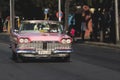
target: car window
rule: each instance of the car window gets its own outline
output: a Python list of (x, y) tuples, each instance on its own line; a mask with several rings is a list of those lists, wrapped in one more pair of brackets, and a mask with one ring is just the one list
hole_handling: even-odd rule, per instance
[(20, 30), (34, 30), (34, 28), (35, 24), (27, 23), (23, 23), (22, 25), (21, 23)]
[(57, 23), (47, 23), (43, 22), (39, 23), (27, 23), (29, 22), (25, 23), (26, 22), (22, 23), (20, 27), (20, 31), (38, 31), (44, 33), (42, 32), (47, 33), (62, 33), (63, 31), (62, 25)]
[(59, 26), (55, 24), (50, 24), (50, 32), (56, 33), (54, 32), (59, 32)]

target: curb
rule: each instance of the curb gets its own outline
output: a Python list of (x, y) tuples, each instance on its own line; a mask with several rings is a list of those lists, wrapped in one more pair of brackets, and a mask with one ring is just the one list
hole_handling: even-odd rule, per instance
[(83, 43), (90, 45), (91, 45), (103, 46), (107, 47), (116, 48), (120, 49), (120, 43), (119, 45), (117, 44), (108, 43), (98, 42), (94, 42), (86, 41)]

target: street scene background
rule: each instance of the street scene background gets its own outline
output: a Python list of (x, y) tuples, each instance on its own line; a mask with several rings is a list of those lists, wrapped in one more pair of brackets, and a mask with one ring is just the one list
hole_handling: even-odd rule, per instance
[[(61, 8), (63, 15), (62, 13), (61, 21), (65, 26), (66, 33), (71, 36), (74, 40), (73, 44), (72, 45), (73, 49), (73, 53), (71, 55), (70, 61), (68, 62), (57, 61), (51, 60), (31, 60), (24, 63), (16, 63), (12, 58), (12, 52), (9, 47), (10, 43), (9, 37), (10, 25), (10, 7), (9, 0), (0, 0), (0, 76), (0, 80), (120, 80), (120, 46), (116, 41), (116, 33), (115, 26), (116, 28), (115, 19), (115, 0), (61, 0)], [(15, 0), (15, 26), (19, 28), (20, 21), (27, 19), (40, 19), (57, 20), (58, 22), (58, 16), (57, 18), (56, 14), (58, 11), (58, 0)], [(47, 15), (46, 17), (44, 10), (48, 9)], [(93, 44), (91, 43), (95, 43), (95, 45)], [(81, 26), (82, 23), (82, 28)]]
[[(60, 7), (61, 5), (61, 17), (60, 15), (61, 20), (65, 27), (64, 27), (68, 34), (69, 35), (76, 38), (76, 37), (80, 37), (81, 40), (81, 37), (83, 41), (86, 40), (101, 42), (112, 43), (116, 44), (116, 33), (115, 14), (115, 0), (110, 0), (112, 1), (106, 0), (60, 0), (61, 2)], [(54, 20), (58, 21), (58, 16), (57, 16), (59, 5), (58, 7), (59, 1), (57, 0), (45, 0), (47, 1), (39, 0), (28, 0), (30, 1), (24, 0), (15, 0), (14, 3), (15, 6), (14, 7), (15, 13), (14, 11), (15, 17), (15, 26), (19, 26), (21, 20), (30, 19), (45, 19)], [(9, 29), (10, 11), (10, 7), (9, 0), (1, 0), (0, 3), (0, 31), (8, 31), (9, 33), (10, 27)], [(75, 30), (75, 32), (70, 32), (72, 29), (73, 27)], [(81, 26), (84, 22), (87, 25), (85, 26)], [(118, 5), (118, 11), (119, 9), (119, 3)], [(47, 9), (47, 13), (46, 11)]]

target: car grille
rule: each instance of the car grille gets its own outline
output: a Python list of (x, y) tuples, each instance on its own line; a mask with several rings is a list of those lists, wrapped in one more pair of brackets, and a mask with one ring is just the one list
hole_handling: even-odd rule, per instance
[[(43, 50), (44, 51), (49, 51), (50, 54), (51, 52), (52, 51), (56, 49), (71, 49), (71, 44), (63, 44), (59, 42), (55, 41), (32, 41), (34, 42), (23, 44), (19, 44), (19, 46), (18, 44), (19, 48), (24, 48), (22, 49), (27, 48), (31, 48), (36, 50), (36, 52), (40, 53), (41, 55)], [(48, 53), (49, 52), (47, 52), (47, 53)]]

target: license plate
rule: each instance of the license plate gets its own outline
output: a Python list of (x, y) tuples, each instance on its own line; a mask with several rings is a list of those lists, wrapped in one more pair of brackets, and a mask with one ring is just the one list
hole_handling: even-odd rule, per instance
[(39, 51), (38, 54), (51, 54), (51, 51)]

